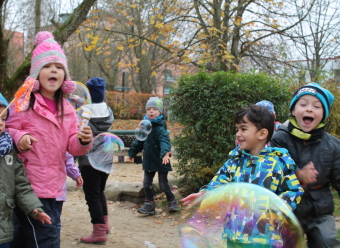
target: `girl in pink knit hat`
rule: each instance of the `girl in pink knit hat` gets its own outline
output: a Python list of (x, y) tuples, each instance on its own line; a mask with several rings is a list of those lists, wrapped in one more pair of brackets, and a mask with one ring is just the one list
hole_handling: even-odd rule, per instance
[(29, 77), (25, 80), (35, 80), (35, 84), (31, 94), (29, 103), (24, 111), (16, 112), (12, 105), (11, 116), (7, 122), (6, 126), (19, 152), (19, 156), (24, 162), (27, 174), (33, 189), (43, 205), (43, 209), (51, 218), (52, 225), (42, 224), (32, 218), (27, 218), (20, 209), (15, 208), (15, 213), (23, 233), (23, 237), (14, 237), (15, 241), (26, 241), (25, 245), (19, 247), (60, 247), (60, 231), (55, 222), (60, 216), (57, 205), (56, 198), (61, 194), (66, 179), (65, 164), (65, 155), (67, 151), (74, 156), (79, 156), (87, 153), (92, 146), (92, 132), (90, 127), (84, 126), (82, 138), (77, 138), (78, 128), (78, 119), (74, 108), (63, 95), (73, 93), (76, 86), (69, 75), (66, 57), (61, 47), (54, 39), (53, 35), (49, 32), (38, 32), (35, 42), (36, 46), (33, 52)]

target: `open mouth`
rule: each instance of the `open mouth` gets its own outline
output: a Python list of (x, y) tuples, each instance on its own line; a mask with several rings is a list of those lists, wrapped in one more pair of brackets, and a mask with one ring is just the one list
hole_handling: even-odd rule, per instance
[(57, 78), (53, 77), (52, 77), (47, 80), (51, 83), (53, 83), (57, 82)]
[(314, 119), (315, 118), (309, 117), (303, 117), (303, 120), (304, 124), (308, 125), (312, 123)]

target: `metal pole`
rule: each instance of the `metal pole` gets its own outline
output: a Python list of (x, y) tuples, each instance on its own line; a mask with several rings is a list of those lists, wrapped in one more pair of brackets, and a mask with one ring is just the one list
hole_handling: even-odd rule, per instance
[(123, 68), (122, 73), (122, 92), (125, 92), (125, 71)]
[(125, 71), (123, 68), (122, 73), (122, 95), (123, 105), (124, 107), (124, 102), (125, 102), (124, 98), (125, 90)]

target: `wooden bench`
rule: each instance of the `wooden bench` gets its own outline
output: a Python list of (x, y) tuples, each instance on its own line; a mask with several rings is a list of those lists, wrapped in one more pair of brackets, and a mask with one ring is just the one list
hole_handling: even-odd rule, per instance
[[(135, 134), (135, 130), (111, 130), (110, 128), (109, 132), (114, 134), (118, 136), (124, 143), (124, 150), (121, 151), (114, 154), (118, 156), (118, 161), (119, 163), (123, 163), (125, 161), (124, 157), (127, 156), (128, 156), (128, 151), (132, 144), (135, 140), (136, 139)], [(139, 153), (137, 157), (133, 159), (136, 164), (142, 163), (142, 153)]]
[[(118, 157), (118, 162), (122, 163), (123, 162), (125, 161), (123, 157), (128, 156), (128, 151), (132, 144), (135, 140), (136, 138), (135, 134), (135, 130), (111, 130), (110, 128), (109, 132), (114, 134), (121, 138), (124, 143), (124, 150), (117, 153), (116, 154)], [(134, 162), (137, 164), (143, 163), (142, 162), (142, 152), (141, 152), (139, 153), (138, 153), (136, 158), (134, 158)], [(170, 130), (167, 130), (168, 133), (170, 133)]]

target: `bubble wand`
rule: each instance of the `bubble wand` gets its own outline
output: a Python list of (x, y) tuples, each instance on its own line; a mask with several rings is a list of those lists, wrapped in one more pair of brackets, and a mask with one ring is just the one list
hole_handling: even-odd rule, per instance
[(21, 112), (27, 109), (29, 105), (30, 94), (31, 94), (33, 87), (35, 83), (35, 79), (31, 78), (27, 80), (24, 83), (15, 94), (14, 98), (8, 105), (1, 113), (0, 116), (2, 116), (5, 111), (11, 106), (11, 104), (15, 103), (15, 108), (17, 112)]

